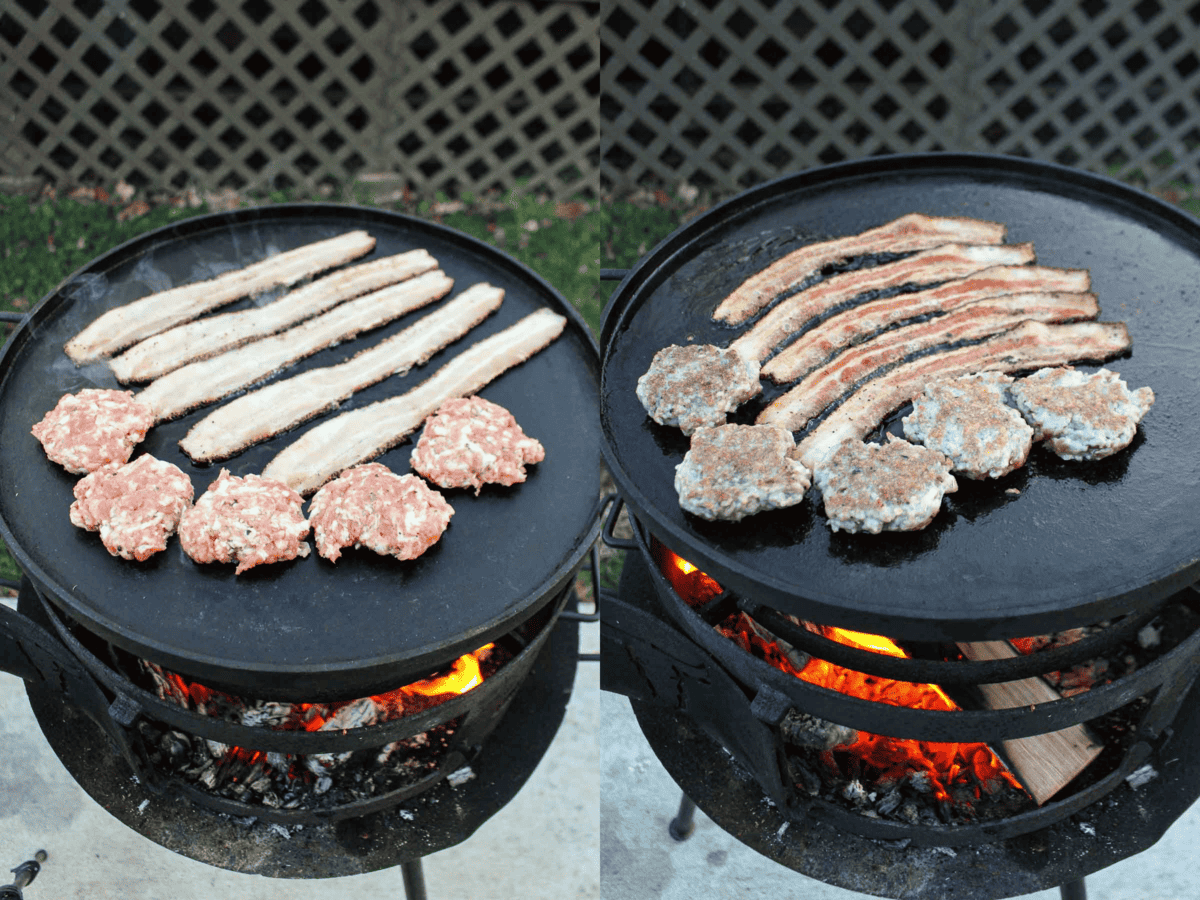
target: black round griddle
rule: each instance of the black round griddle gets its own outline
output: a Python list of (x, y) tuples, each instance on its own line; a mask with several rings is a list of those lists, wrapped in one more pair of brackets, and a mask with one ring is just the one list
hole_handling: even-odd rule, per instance
[[(692, 220), (651, 251), (616, 289), (606, 310), (602, 332), (601, 421), (604, 454), (626, 502), (663, 542), (729, 587), (803, 618), (914, 639), (978, 639), (1043, 633), (1124, 613), (1168, 595), (1200, 576), (1200, 221), (1165, 203), (1110, 179), (1055, 165), (988, 155), (931, 154), (885, 157), (812, 170), (758, 186)], [(1134, 344), (1130, 355), (1107, 363), (1135, 388), (1150, 385), (1158, 398), (1130, 448), (1106, 460), (1068, 464), (1036, 445), (1025, 468), (1000, 480), (974, 484), (965, 478), (924, 532), (858, 535), (830, 532), (814, 491), (797, 507), (755, 515), (738, 523), (709, 523), (681, 511), (673, 485), (674, 470), (689, 446), (680, 431), (652, 423), (634, 394), (636, 382), (658, 349), (672, 343), (728, 343), (741, 329), (711, 322), (711, 311), (744, 278), (803, 243), (863, 231), (911, 212), (975, 217), (1007, 223), (1009, 242), (1033, 241), (1041, 264), (1090, 270), (1103, 320), (1127, 322)], [(765, 393), (729, 419), (748, 424), (763, 405), (783, 391), (764, 380)]]
[[(446, 227), (386, 211), (333, 204), (289, 204), (198, 217), (143, 235), (94, 260), (40, 302), (0, 354), (0, 531), (22, 567), (54, 603), (104, 638), (131, 652), (214, 685), (240, 689), (243, 695), (310, 701), (361, 696), (405, 683), (510, 629), (566, 581), (598, 534), (599, 455), (596, 419), (598, 360), (594, 341), (578, 314), (542, 278), (496, 249)], [(507, 291), (501, 308), (463, 339), (404, 376), (387, 379), (341, 404), (344, 411), (405, 392), (425, 380), (455, 354), (543, 306), (569, 317), (565, 333), (549, 347), (483, 388), (480, 395), (511, 410), (526, 432), (545, 444), (546, 457), (520, 486), (444, 492), (456, 513), (442, 540), (417, 560), (403, 562), (362, 550), (349, 551), (334, 565), (316, 556), (256, 568), (237, 577), (229, 565), (197, 565), (184, 555), (176, 539), (144, 564), (111, 557), (94, 534), (73, 527), (67, 518), (76, 477), (49, 461), (29, 430), (64, 394), (91, 387), (120, 388), (103, 362), (78, 368), (62, 352), (63, 343), (103, 311), (166, 287), (189, 282), (352, 229), (365, 229), (378, 240), (374, 251), (359, 262), (424, 246), (456, 282), (450, 297), (483, 280)], [(209, 407), (153, 428), (136, 450), (176, 464), (191, 476), (198, 498), (222, 468), (194, 466), (176, 444)], [(413, 323), (421, 311), (308, 358), (277, 377), (338, 362)], [(325, 416), (225, 461), (233, 475), (258, 474), (277, 452)], [(399, 474), (409, 472), (410, 440), (377, 459)], [(249, 299), (220, 311), (245, 307)]]

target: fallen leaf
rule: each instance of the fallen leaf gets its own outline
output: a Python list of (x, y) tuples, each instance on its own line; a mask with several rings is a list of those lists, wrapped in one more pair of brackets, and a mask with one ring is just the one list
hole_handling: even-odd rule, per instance
[(135, 188), (124, 180), (121, 180), (115, 185), (114, 190), (117, 196), (122, 203), (128, 203), (132, 198), (136, 192)]
[(572, 222), (579, 217), (588, 211), (587, 205), (581, 202), (573, 201), (568, 202), (560, 202), (555, 204), (555, 216)]
[(144, 215), (150, 211), (150, 206), (145, 200), (138, 200), (131, 203), (118, 212), (116, 218), (121, 222)]
[(654, 192), (654, 198), (657, 203), (662, 206), (670, 205), (670, 197), (666, 192), (660, 189), (656, 189)]

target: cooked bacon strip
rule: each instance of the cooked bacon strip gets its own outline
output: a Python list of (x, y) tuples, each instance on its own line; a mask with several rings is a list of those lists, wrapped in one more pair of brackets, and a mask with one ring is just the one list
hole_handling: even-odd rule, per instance
[(418, 249), (344, 269), (306, 285), (265, 306), (205, 318), (175, 327), (140, 342), (112, 360), (109, 365), (121, 383), (148, 381), (192, 361), (206, 358), (256, 338), (276, 333), (296, 323), (325, 311), (344, 301), (436, 269), (439, 264), (426, 250)]
[(1068, 270), (1037, 266), (996, 266), (931, 289), (870, 301), (833, 316), (801, 335), (763, 366), (762, 372), (778, 384), (801, 377), (845, 347), (898, 321), (933, 312), (948, 312), (965, 304), (990, 297), (1022, 292), (1084, 292), (1090, 288), (1090, 276), (1086, 270)]
[[(794, 431), (804, 427), (808, 420), (853, 389), (854, 385), (881, 367), (914, 353), (944, 344), (987, 337), (1008, 330), (1023, 321), (1058, 322), (1095, 318), (1100, 312), (1094, 293), (1030, 293), (1008, 295), (976, 301), (939, 317), (885, 332), (849, 350), (811, 372), (791, 390), (761, 412), (757, 422), (781, 425)], [(776, 404), (784, 404), (788, 412), (787, 423), (776, 421), (772, 411)]]
[(903, 216), (889, 223), (857, 234), (804, 246), (788, 254), (748, 279), (719, 304), (712, 316), (713, 320), (736, 324), (746, 321), (780, 294), (818, 272), (826, 265), (864, 255), (887, 252), (899, 253), (927, 249), (949, 243), (974, 244), (999, 244), (1005, 239), (1006, 227), (1001, 224), (963, 217), (932, 217), (914, 213)]
[(341, 265), (370, 251), (376, 240), (366, 232), (359, 230), (283, 252), (235, 270), (227, 271), (209, 280), (183, 285), (150, 295), (111, 310), (101, 315), (67, 343), (63, 349), (77, 365), (106, 357), (140, 340), (197, 317), (212, 309), (280, 285), (290, 285), (304, 278)]
[(834, 276), (780, 302), (759, 321), (730, 345), (740, 350), (745, 357), (762, 360), (776, 347), (815, 318), (839, 304), (867, 291), (899, 287), (906, 284), (928, 284), (960, 278), (993, 266), (1023, 264), (1035, 260), (1033, 244), (1026, 243), (1014, 245), (944, 245), (896, 262)]
[[(846, 440), (865, 438), (890, 413), (921, 392), (928, 382), (935, 379), (985, 371), (1010, 372), (1083, 360), (1104, 360), (1128, 350), (1130, 346), (1128, 330), (1123, 323), (1084, 322), (1056, 325), (1028, 321), (1008, 331), (980, 343), (920, 358), (901, 365), (862, 386), (797, 444), (797, 456), (808, 466), (815, 469)], [(786, 426), (789, 411), (787, 403), (781, 405), (772, 422)]]
[(551, 343), (563, 330), (567, 319), (547, 309), (543, 309), (528, 316), (506, 329), (474, 345), (450, 361), (429, 379), (405, 394), (342, 414), (312, 429), (277, 455), (264, 469), (263, 476), (284, 482), (302, 494), (310, 493), (347, 468), (375, 457), (396, 445), (416, 429), (446, 400), (475, 393), (506, 370), (521, 363)]
[(439, 270), (380, 290), (348, 302), (279, 334), (257, 340), (220, 355), (186, 365), (154, 381), (134, 397), (153, 408), (156, 423), (179, 416), (191, 409), (208, 404), (264, 379), (292, 363), (363, 331), (378, 327), (447, 295), (454, 281)]
[(505, 292), (489, 284), (477, 284), (399, 333), (337, 365), (311, 370), (253, 391), (222, 406), (193, 426), (180, 443), (181, 450), (197, 463), (226, 459), (239, 451), (323, 413), (360, 390), (395, 374), (403, 374), (416, 365), (423, 364), (436, 352), (461, 337), (500, 306)]

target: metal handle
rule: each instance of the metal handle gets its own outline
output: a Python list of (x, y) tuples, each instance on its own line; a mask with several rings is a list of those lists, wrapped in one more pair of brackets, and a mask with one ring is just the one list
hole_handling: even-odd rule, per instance
[(613, 530), (620, 513), (625, 504), (623, 498), (615, 494), (616, 500), (609, 511), (602, 534), (602, 539), (606, 545), (613, 549), (628, 550), (636, 549), (637, 545), (633, 539), (626, 539), (617, 537)]
[(22, 323), (27, 316), (27, 314), (3, 311), (0, 311), (0, 322)]
[(599, 274), (600, 281), (620, 281), (625, 278), (629, 271), (628, 269), (608, 269), (602, 268)]

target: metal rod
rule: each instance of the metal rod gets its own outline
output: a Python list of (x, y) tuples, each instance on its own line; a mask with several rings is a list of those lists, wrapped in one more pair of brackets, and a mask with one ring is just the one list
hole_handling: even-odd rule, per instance
[(427, 900), (421, 858), (402, 863), (401, 866), (406, 900)]
[(1065, 884), (1060, 887), (1060, 892), (1061, 900), (1087, 900), (1086, 893), (1085, 879), (1081, 878), (1079, 880)]
[(671, 820), (668, 830), (672, 838), (679, 842), (687, 840), (694, 831), (694, 814), (697, 806), (686, 794), (682, 794), (678, 813), (675, 818)]

